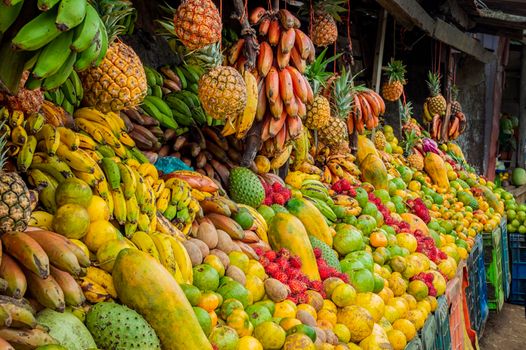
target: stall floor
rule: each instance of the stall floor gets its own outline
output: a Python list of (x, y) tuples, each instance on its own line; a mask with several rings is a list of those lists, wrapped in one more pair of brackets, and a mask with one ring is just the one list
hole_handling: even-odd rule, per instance
[(503, 309), (498, 313), (490, 312), (482, 338), (479, 342), (480, 350), (526, 350), (526, 315), (524, 306), (508, 304), (504, 304)]

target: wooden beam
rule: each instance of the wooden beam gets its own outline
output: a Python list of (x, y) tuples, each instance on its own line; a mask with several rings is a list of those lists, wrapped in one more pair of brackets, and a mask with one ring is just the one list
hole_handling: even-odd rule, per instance
[(487, 50), (476, 40), (470, 36), (464, 33), (454, 26), (438, 18), (435, 23), (435, 27), (433, 33), (433, 37), (447, 44), (472, 56), (485, 63), (488, 63), (496, 59), (494, 54)]
[(447, 3), (451, 15), (455, 22), (463, 28), (468, 29), (472, 28), (475, 24), (469, 17), (467, 13), (463, 10), (456, 0), (448, 0)]
[(396, 18), (398, 22), (408, 29), (412, 29), (415, 26), (419, 27), (428, 34), (432, 35), (434, 24), (434, 20), (416, 0), (377, 0), (377, 2)]
[(520, 81), (519, 104), (519, 141), (517, 149), (518, 153), (518, 164), (520, 168), (525, 166), (526, 157), (525, 153), (526, 147), (526, 46), (522, 46), (521, 65)]
[(381, 82), (382, 68), (384, 51), (385, 43), (386, 29), (387, 19), (388, 15), (386, 9), (380, 9), (376, 42), (375, 52), (373, 65), (372, 84), (372, 89), (379, 93)]

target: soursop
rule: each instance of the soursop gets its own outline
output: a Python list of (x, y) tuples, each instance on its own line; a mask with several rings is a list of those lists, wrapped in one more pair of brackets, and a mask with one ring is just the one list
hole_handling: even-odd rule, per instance
[(332, 249), (329, 245), (317, 238), (311, 235), (310, 234), (309, 238), (311, 245), (313, 249), (318, 248), (321, 250), (322, 257), (326, 262), (330, 266), (337, 270), (339, 272), (341, 272), (341, 268), (337, 252)]
[(251, 171), (250, 169), (242, 167), (236, 167), (231, 170), (229, 181), (229, 192), (231, 199), (238, 203), (239, 203), (251, 206), (255, 208), (259, 207), (265, 198), (265, 192), (264, 188), (256, 174)]
[(159, 350), (161, 349), (159, 340), (154, 330), (140, 314), (133, 310), (123, 305), (107, 302), (97, 304), (91, 308), (86, 317), (86, 325), (93, 336), (98, 347), (102, 349), (113, 350), (141, 349), (142, 350)]

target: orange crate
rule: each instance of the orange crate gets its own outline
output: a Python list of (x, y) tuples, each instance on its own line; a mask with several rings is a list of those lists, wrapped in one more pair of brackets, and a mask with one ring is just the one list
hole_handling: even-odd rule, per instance
[(464, 327), (462, 315), (462, 268), (458, 269), (456, 277), (449, 281), (446, 290), (446, 296), (449, 306), (449, 322), (451, 341), (451, 350), (463, 350), (464, 346), (464, 336), (463, 331)]

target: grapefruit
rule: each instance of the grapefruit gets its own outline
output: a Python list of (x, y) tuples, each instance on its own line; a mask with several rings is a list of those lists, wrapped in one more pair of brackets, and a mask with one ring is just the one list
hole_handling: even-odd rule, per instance
[(108, 205), (104, 199), (98, 196), (94, 195), (91, 199), (89, 206), (87, 208), (90, 219), (93, 223), (93, 221), (103, 220), (108, 221), (110, 218), (110, 211)]
[(428, 288), (426, 284), (422, 281), (418, 280), (417, 280), (410, 281), (406, 292), (415, 297), (416, 300), (419, 301), (424, 300), (428, 295)]
[(405, 336), (407, 340), (408, 341), (412, 340), (415, 337), (416, 333), (416, 329), (413, 323), (410, 321), (406, 319), (397, 319), (393, 324), (393, 328), (402, 332)]
[(364, 308), (369, 311), (375, 322), (377, 322), (383, 317), (385, 309), (385, 305), (383, 299), (379, 296), (371, 292), (365, 293), (358, 293), (356, 296), (355, 304)]
[(370, 335), (372, 332), (374, 324), (374, 320), (372, 316), (368, 310), (360, 306), (356, 305), (351, 305), (338, 310), (337, 317), (338, 323), (344, 324), (349, 330), (350, 334), (350, 341), (356, 343), (361, 341)]
[(55, 201), (58, 207), (62, 206), (66, 204), (77, 204), (85, 208), (89, 206), (93, 196), (92, 191), (89, 185), (85, 182), (79, 179), (74, 177), (70, 177), (60, 183), (57, 187), (55, 191)]
[(78, 204), (65, 204), (58, 208), (53, 219), (53, 227), (55, 232), (72, 239), (81, 239), (87, 232), (89, 228), (90, 222), (89, 214), (85, 207)]

